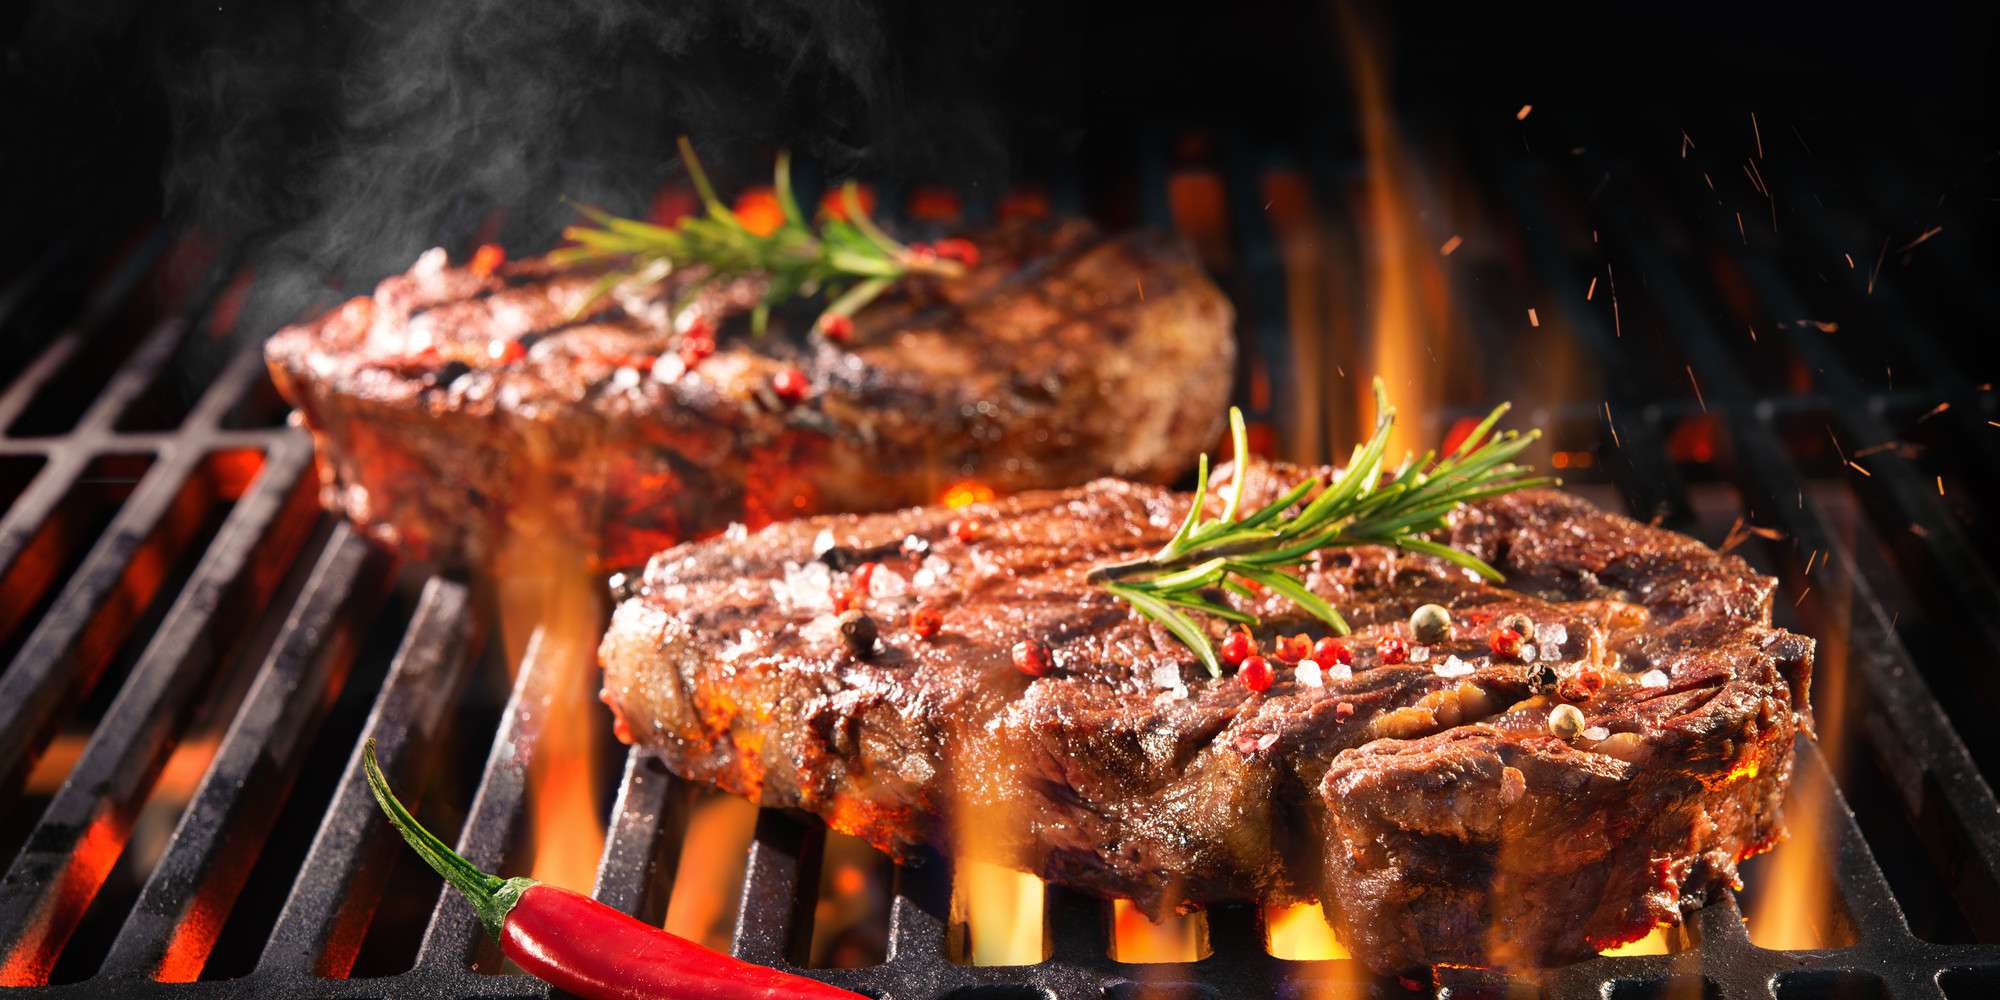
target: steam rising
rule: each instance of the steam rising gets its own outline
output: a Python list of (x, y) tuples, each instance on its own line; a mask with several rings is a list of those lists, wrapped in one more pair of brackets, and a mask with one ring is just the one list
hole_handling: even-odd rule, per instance
[[(781, 144), (833, 174), (857, 172), (991, 188), (1008, 170), (995, 114), (964, 95), (988, 89), (981, 80), (1015, 37), (1011, 13), (895, 13), (857, 2), (614, 2), (477, 0), (446, 4), (355, 0), (307, 5), (195, 6), (159, 55), (173, 140), (164, 180), (167, 202), (216, 236), (259, 241), (260, 281), (244, 328), (261, 333), (336, 295), (359, 293), (433, 244), (461, 251), (476, 240), (498, 240), (518, 254), (546, 249), (573, 215), (562, 196), (642, 215), (653, 192), (677, 171), (672, 140), (685, 131), (725, 185), (762, 181)], [(891, 36), (924, 38), (920, 51), (890, 44)]]

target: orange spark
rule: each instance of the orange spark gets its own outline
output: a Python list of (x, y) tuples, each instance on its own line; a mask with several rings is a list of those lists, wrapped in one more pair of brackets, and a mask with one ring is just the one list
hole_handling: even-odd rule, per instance
[(1755, 113), (1751, 111), (1750, 116), (1753, 127), (1753, 134), (1755, 138), (1758, 158), (1764, 158), (1764, 151), (1761, 142), (1761, 133), (1758, 127), (1757, 120)]
[(1852, 460), (1848, 460), (1846, 464), (1865, 476), (1872, 478), (1872, 473), (1856, 462)]
[(1516, 116), (1517, 121), (1524, 120), (1528, 117), (1532, 110), (1532, 104), (1523, 104), (1517, 112)]
[(1940, 496), (1945, 496), (1945, 491), (1941, 475), (1936, 476), (1936, 484)]
[(1705, 414), (1707, 411), (1705, 401), (1696, 378), (1693, 372), (1690, 364), (1684, 366), (1692, 384), (1699, 404)]
[(1608, 400), (1604, 404), (1604, 409), (1608, 428), (1610, 429), (1614, 442), (1614, 447), (1622, 447), (1617, 434), (1612, 416), (1611, 409)]
[(1942, 232), (1942, 225), (1932, 227), (1924, 232), (1920, 236), (1898, 249), (1899, 253), (1906, 252), (1927, 241)]
[(1586, 290), (1586, 301), (1591, 301), (1594, 294), (1594, 290), (1597, 283), (1597, 278), (1593, 275)]
[(1455, 234), (1448, 239), (1440, 248), (1440, 254), (1443, 256), (1449, 256), (1462, 244), (1462, 240), (1461, 236)]
[(1539, 327), (1539, 320), (1535, 309), (1531, 307), (1527, 310), (1528, 317), (1532, 327)]
[(1843, 256), (1850, 270), (1854, 270), (1856, 266), (1851, 254), (1844, 253)]

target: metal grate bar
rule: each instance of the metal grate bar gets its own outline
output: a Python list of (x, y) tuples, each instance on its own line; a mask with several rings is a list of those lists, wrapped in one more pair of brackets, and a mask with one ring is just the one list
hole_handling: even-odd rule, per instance
[(329, 686), (344, 674), (366, 615), (386, 582), (387, 562), (344, 523), (336, 526), (301, 596), (187, 808), (170, 842), (114, 943), (101, 974), (109, 976), (152, 976), (169, 982), (195, 979), (278, 811), (310, 743)]
[(259, 971), (309, 972), (318, 977), (345, 978), (358, 953), (385, 879), (402, 844), (379, 813), (362, 776), (359, 745), (374, 739), (385, 770), (408, 787), (420, 787), (421, 763), (412, 749), (431, 745), (464, 682), (476, 637), (464, 586), (434, 577), (426, 582), (415, 613), (295, 883), (258, 963)]
[(748, 854), (747, 869), (739, 903), (738, 920), (731, 952), (740, 958), (763, 965), (789, 965), (787, 934), (796, 921), (801, 898), (811, 895), (818, 882), (818, 860), (824, 840), (824, 828), (820, 823), (804, 824), (778, 811), (766, 809), (759, 813)]
[(252, 556), (288, 565), (316, 511), (302, 477), (311, 454), (302, 440), (274, 451), (245, 500), (235, 509), (90, 739), (86, 749), (0, 885), (0, 941), (11, 954), (40, 954), (37, 964), (51, 963), (115, 860), (115, 851), (78, 862), (84, 838), (120, 842), (171, 745), (173, 726), (226, 642), (218, 634), (242, 624), (217, 620), (228, 594), (239, 591), (238, 606), (260, 607), (267, 601), (279, 575), (247, 571)]
[[(122, 581), (128, 566), (159, 527), (205, 456), (197, 448), (172, 449), (148, 471), (91, 548), (83, 563), (64, 585), (60, 595), (34, 629), (0, 683), (0, 775), (14, 772), (44, 737), (67, 701), (84, 695), (97, 683), (105, 662), (87, 662), (75, 649), (80, 638), (93, 628)], [(133, 607), (106, 627), (123, 630), (144, 608)], [(116, 642), (102, 642), (100, 660), (115, 653)], [(83, 470), (80, 454), (74, 464), (73, 476)]]
[[(546, 631), (538, 629), (530, 638), (456, 849), (479, 868), (490, 871), (501, 868), (524, 811), (527, 776), (540, 735), (541, 724), (554, 697), (555, 652)], [(453, 890), (443, 888), (416, 958), (419, 969), (465, 969), (472, 960), (476, 943), (483, 932), (470, 905)]]
[(604, 853), (600, 862), (593, 895), (602, 902), (635, 916), (644, 916), (671, 891), (670, 879), (679, 855), (687, 816), (687, 798), (684, 787), (653, 754), (635, 746), (628, 752), (625, 771), (611, 815)]

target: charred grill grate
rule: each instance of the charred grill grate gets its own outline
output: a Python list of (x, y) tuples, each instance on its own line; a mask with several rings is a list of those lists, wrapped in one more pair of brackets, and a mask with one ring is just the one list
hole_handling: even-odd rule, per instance
[[(158, 232), (130, 246), (65, 327), (0, 392), (1, 579), (0, 804), (16, 807), (54, 729), (86, 709), (96, 720), (63, 781), (20, 822), (0, 888), (0, 979), (7, 997), (543, 997), (535, 980), (493, 972), (468, 906), (441, 896), (406, 973), (348, 978), (401, 847), (369, 805), (350, 742), (323, 819), (295, 871), (259, 867), (326, 715), (341, 696), (373, 702), (359, 726), (406, 789), (421, 790), (474, 674), (481, 628), (466, 586), (433, 577), (394, 614), (393, 656), (367, 636), (376, 609), (392, 599), (394, 568), (350, 530), (316, 513), (306, 436), (276, 424), (256, 354), (231, 355), (183, 405), (171, 385), (229, 309), (234, 270), (214, 263), (162, 295), (156, 278), (188, 249)], [(1894, 608), (1940, 600), (1976, 650), (2000, 650), (2000, 602), (1984, 538), (1959, 520), (1925, 470), (1891, 448), (1837, 489), (1795, 431), (1880, 443), (1938, 400), (1956, 404), (1939, 439), (1992, 468), (1991, 395), (1968, 383), (1907, 301), (1871, 297), (1863, 308), (1897, 327), (1913, 369), (1880, 389), (1817, 327), (1768, 330), (1787, 359), (1812, 371), (1809, 392), (1774, 391), (1716, 319), (1715, 297), (1745, 290), (1778, 316), (1809, 316), (1789, 276), (1766, 256), (1716, 240), (1729, 289), (1673, 253), (1622, 200), (1582, 211), (1559, 196), (1622, 170), (1580, 158), (1575, 178), (1512, 163), (1476, 179), (1501, 215), (1525, 224), (1512, 257), (1467, 257), (1481, 316), (1517, 315), (1498, 284), (1527, 284), (1570, 351), (1605, 377), (1601, 397), (1568, 395), (1531, 417), (1595, 460), (1585, 488), (1683, 528), (1742, 512), (1786, 538), (1772, 549), (1800, 630), (1839, 641), (1845, 716), (1870, 780), (1835, 789), (1816, 827), (1850, 945), (1778, 951), (1753, 944), (1733, 894), (1700, 912), (1664, 955), (1599, 958), (1528, 978), (1484, 970), (1439, 968), (1424, 985), (1372, 978), (1351, 961), (1295, 962), (1269, 956), (1256, 910), (1229, 906), (1208, 913), (1209, 957), (1186, 966), (1113, 963), (1106, 906), (1051, 889), (1047, 914), (1049, 959), (1031, 967), (977, 968), (947, 959), (949, 872), (943, 861), (895, 873), (884, 962), (859, 969), (799, 969), (825, 835), (819, 824), (767, 810), (758, 817), (737, 915), (736, 954), (898, 1000), (938, 997), (1516, 996), (1601, 997), (1983, 996), (2000, 983), (2000, 808), (1921, 670)], [(1244, 397), (1306, 459), (1321, 453), (1339, 350), (1298, 333), (1299, 281), (1342, 262), (1270, 206), (1299, 189), (1336, 202), (1359, 181), (1332, 156), (1183, 142), (1142, 142), (1140, 216), (1189, 230), (1207, 246), (1239, 305), (1249, 361)], [(681, 850), (682, 789), (653, 759), (632, 753), (611, 810), (596, 894), (629, 912), (659, 910)], [(530, 643), (498, 720), (458, 846), (478, 864), (503, 868), (518, 828), (552, 682), (541, 646)], [(132, 900), (98, 899), (167, 758), (212, 698), (232, 709), (172, 834)], [(1603, 269), (1589, 225), (1601, 227), (1686, 363), (1691, 395), (1678, 370), (1650, 371), (1642, 337), (1570, 284)], [(290, 888), (254, 961), (225, 977), (203, 967), (246, 885), (274, 874)], [(20, 277), (0, 300), (16, 338), (58, 267)], [(94, 927), (105, 940), (100, 959), (49, 984), (69, 947)], [(1506, 318), (1475, 322), (1459, 347), (1498, 356)], [(1798, 781), (1835, 784), (1834, 770), (1817, 745), (1802, 744)], [(1921, 884), (1938, 911), (1913, 932), (1905, 903)], [(232, 657), (251, 664), (233, 696), (215, 678)], [(1479, 394), (1534, 399), (1519, 380), (1498, 377)], [(91, 361), (109, 343), (120, 360), (109, 370)]]

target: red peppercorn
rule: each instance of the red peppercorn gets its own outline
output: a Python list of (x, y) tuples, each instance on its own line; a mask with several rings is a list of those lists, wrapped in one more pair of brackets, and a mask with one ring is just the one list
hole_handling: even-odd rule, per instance
[(1219, 651), (1222, 660), (1232, 666), (1239, 665), (1256, 653), (1255, 644), (1247, 632), (1238, 630), (1229, 633), (1222, 642)]
[(1251, 656), (1243, 661), (1238, 671), (1238, 675), (1247, 688), (1256, 692), (1262, 692), (1270, 687), (1274, 679), (1274, 672), (1268, 661), (1263, 656)]
[(515, 363), (525, 357), (526, 350), (517, 340), (495, 340), (488, 344), (486, 353), (490, 359), (502, 365)]
[(956, 238), (947, 238), (936, 241), (932, 247), (937, 256), (958, 262), (968, 267), (976, 266), (980, 259), (978, 247), (968, 240)]
[(837, 588), (833, 592), (831, 598), (835, 614), (841, 614), (857, 606), (860, 602), (858, 588), (850, 587)]
[(772, 376), (771, 385), (774, 392), (782, 400), (792, 403), (803, 401), (807, 397), (810, 386), (804, 373), (796, 369), (785, 369)]
[(1343, 664), (1353, 664), (1353, 653), (1347, 644), (1330, 636), (1321, 639), (1314, 646), (1312, 658), (1323, 667), (1331, 666), (1336, 663)]
[(1274, 656), (1289, 665), (1310, 657), (1312, 650), (1311, 640), (1304, 633), (1290, 637), (1281, 636), (1276, 638)]
[(1586, 668), (1577, 673), (1575, 680), (1580, 687), (1589, 694), (1594, 694), (1603, 688), (1606, 680), (1598, 670)]
[(691, 330), (682, 340), (679, 346), (679, 354), (684, 367), (691, 370), (716, 351), (715, 341), (707, 336), (695, 336)]
[(470, 262), (468, 269), (474, 275), (483, 279), (491, 276), (505, 260), (505, 253), (503, 248), (495, 244), (483, 244), (477, 249)]
[(942, 622), (941, 614), (934, 608), (927, 605), (920, 605), (911, 614), (910, 627), (918, 637), (927, 639), (935, 635), (941, 630)]
[(978, 522), (970, 519), (956, 519), (949, 523), (949, 529), (953, 537), (961, 543), (970, 543), (978, 538), (980, 532)]
[(1012, 658), (1014, 666), (1023, 673), (1031, 677), (1039, 678), (1047, 675), (1052, 668), (1050, 651), (1044, 643), (1036, 640), (1023, 640), (1015, 644), (1012, 649)]
[(818, 325), (821, 333), (829, 340), (838, 343), (845, 343), (853, 337), (854, 325), (851, 318), (841, 314), (829, 313), (821, 318)]
[(878, 563), (870, 561), (859, 564), (850, 575), (850, 584), (857, 593), (866, 596), (869, 591), (873, 575), (878, 567)]
[(1513, 659), (1520, 657), (1525, 639), (1520, 633), (1510, 628), (1502, 628), (1493, 633), (1488, 645), (1495, 656)]
[(1409, 654), (1407, 641), (1397, 636), (1386, 636), (1377, 641), (1377, 653), (1382, 663), (1391, 665), (1406, 663)]

